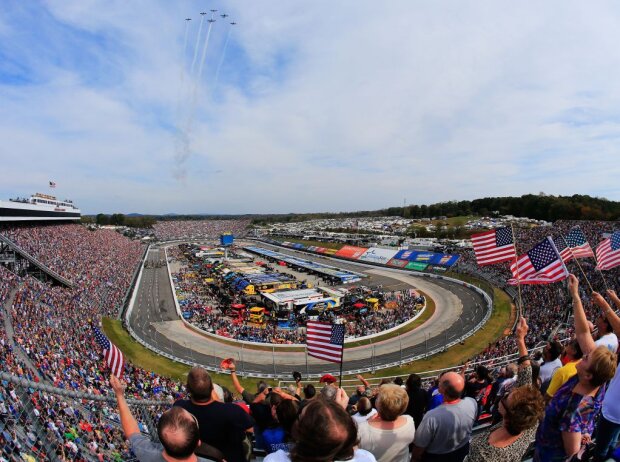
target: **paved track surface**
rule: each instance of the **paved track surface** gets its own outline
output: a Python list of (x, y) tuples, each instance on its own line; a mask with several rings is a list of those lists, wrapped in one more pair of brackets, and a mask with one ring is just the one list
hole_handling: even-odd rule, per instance
[[(167, 267), (154, 268), (144, 268), (130, 321), (135, 333), (149, 344), (177, 357), (208, 366), (217, 367), (222, 358), (233, 357), (238, 361), (238, 369), (245, 373), (264, 374), (287, 374), (294, 370), (315, 374), (338, 371), (338, 365), (309, 357), (303, 352), (283, 352), (266, 344), (266, 350), (258, 351), (236, 345), (225, 344), (194, 331), (179, 320), (175, 307)], [(332, 265), (367, 273), (370, 277), (363, 282), (368, 285), (382, 284), (387, 290), (399, 290), (412, 287), (422, 290), (434, 300), (436, 309), (432, 317), (421, 326), (401, 336), (345, 350), (345, 370), (352, 370), (370, 367), (380, 368), (382, 364), (390, 363), (440, 347), (459, 337), (462, 333), (472, 329), (484, 316), (484, 300), (481, 296), (457, 283), (421, 277), (377, 267), (370, 268), (298, 253), (304, 258), (322, 261)], [(165, 258), (163, 249), (155, 248), (150, 250), (147, 259), (151, 261), (159, 261)], [(276, 249), (285, 253), (296, 254), (292, 251)]]

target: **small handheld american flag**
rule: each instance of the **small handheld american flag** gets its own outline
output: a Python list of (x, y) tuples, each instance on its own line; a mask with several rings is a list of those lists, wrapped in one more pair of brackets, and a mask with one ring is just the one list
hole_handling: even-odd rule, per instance
[(607, 270), (620, 265), (620, 232), (616, 231), (608, 237), (599, 243), (596, 249), (596, 253), (597, 265), (596, 269), (601, 270)]
[(96, 341), (102, 347), (105, 361), (111, 371), (116, 377), (121, 378), (124, 371), (124, 358), (123, 354), (97, 327), (93, 326), (93, 329)]
[(515, 245), (514, 243), (512, 229), (508, 227), (504, 227), (477, 234), (471, 236), (471, 238), (477, 262), (479, 266), (494, 264), (514, 259), (516, 256)]
[(345, 330), (345, 324), (332, 324), (328, 322), (307, 321), (307, 350), (309, 355), (332, 362), (340, 363), (342, 358)]
[(508, 285), (527, 284), (547, 284), (560, 281), (568, 277), (568, 272), (555, 246), (551, 237), (547, 237), (536, 245), (528, 252), (520, 257), (512, 264), (510, 268), (514, 277), (508, 281)]

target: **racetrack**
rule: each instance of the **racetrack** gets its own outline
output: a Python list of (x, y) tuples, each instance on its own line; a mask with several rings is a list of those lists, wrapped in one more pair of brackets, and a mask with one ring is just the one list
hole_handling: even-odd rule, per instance
[[(217, 368), (222, 358), (233, 357), (238, 361), (238, 369), (247, 375), (270, 375), (288, 376), (292, 370), (299, 370), (308, 374), (319, 374), (338, 371), (338, 365), (309, 357), (303, 352), (282, 351), (265, 343), (262, 351), (222, 342), (188, 328), (178, 317), (176, 312), (167, 267), (145, 268), (138, 284), (135, 303), (129, 321), (136, 335), (149, 345), (181, 359), (212, 368)], [(411, 287), (420, 289), (434, 300), (436, 308), (433, 316), (421, 326), (400, 336), (362, 346), (346, 348), (344, 354), (345, 370), (353, 372), (362, 369), (379, 369), (384, 365), (431, 351), (459, 338), (463, 333), (474, 328), (485, 316), (485, 302), (482, 296), (458, 283), (429, 278), (377, 267), (362, 267), (341, 262), (330, 261), (329, 264), (358, 271), (362, 270), (370, 276), (369, 283), (375, 285), (380, 284), (393, 290)], [(163, 249), (152, 248), (147, 256), (150, 261), (158, 261), (165, 258)], [(303, 258), (314, 259), (304, 253)]]

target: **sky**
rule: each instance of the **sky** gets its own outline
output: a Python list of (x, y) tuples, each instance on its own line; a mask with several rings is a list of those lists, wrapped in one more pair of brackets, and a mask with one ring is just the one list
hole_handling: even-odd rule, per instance
[(53, 194), (73, 200), (84, 213), (275, 213), (371, 210), (385, 207), (544, 192), (556, 195), (586, 194), (620, 201), (620, 3), (613, 1), (489, 1), (351, 0), (302, 2), (297, 0), (131, 0), (3, 0), (0, 15), (0, 200), (47, 191), (50, 179), (58, 184)]

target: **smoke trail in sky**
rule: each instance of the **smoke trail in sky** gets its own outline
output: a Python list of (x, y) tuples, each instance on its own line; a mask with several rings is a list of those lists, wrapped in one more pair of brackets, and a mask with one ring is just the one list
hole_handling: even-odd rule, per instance
[(213, 24), (213, 14), (211, 20), (209, 23), (208, 29), (205, 40), (204, 45), (202, 52), (201, 60), (198, 72), (197, 77), (199, 80), (201, 78), (205, 61), (207, 49), (208, 49), (210, 35)]
[(185, 30), (184, 39), (183, 52), (181, 62), (181, 74), (180, 72), (181, 82), (185, 81), (184, 80), (185, 68), (185, 58), (187, 50), (188, 39), (189, 29), (189, 23), (191, 22), (186, 20), (186, 26)]
[(224, 45), (222, 54), (218, 64), (215, 76), (214, 83), (214, 88), (216, 88), (219, 80), (219, 76), (221, 68), (225, 58), (228, 44), (232, 30), (233, 26), (231, 25), (230, 24), (229, 28)]
[(204, 18), (205, 15), (201, 13), (201, 19), (198, 32), (194, 49), (194, 53), (192, 62), (190, 70), (190, 75), (193, 75), (194, 70), (198, 54), (199, 47), (201, 34), (203, 26)]

